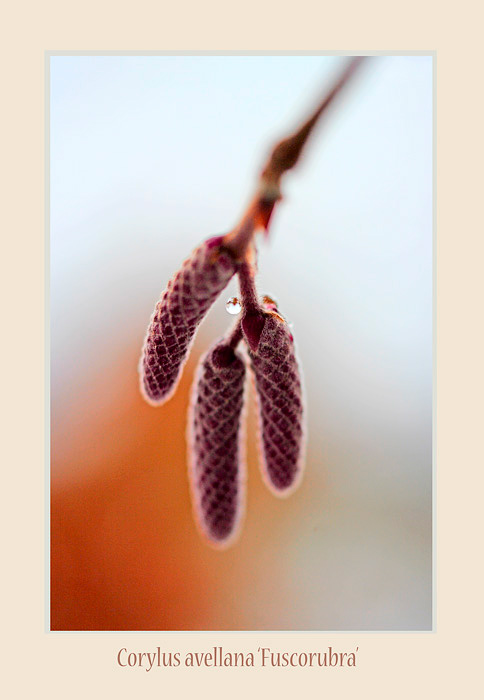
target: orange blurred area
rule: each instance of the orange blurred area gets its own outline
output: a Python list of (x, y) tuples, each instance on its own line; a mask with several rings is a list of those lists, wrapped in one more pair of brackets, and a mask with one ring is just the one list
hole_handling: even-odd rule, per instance
[[(165, 406), (155, 409), (145, 404), (139, 393), (136, 373), (137, 353), (132, 347), (107, 374), (87, 378), (75, 401), (67, 405), (54, 397), (52, 414), (51, 521), (51, 629), (56, 630), (164, 630), (243, 629), (257, 622), (246, 617), (243, 604), (237, 604), (237, 591), (251, 586), (263, 559), (250, 546), (254, 539), (270, 545), (270, 523), (273, 512), (280, 504), (265, 491), (254, 464), (256, 457), (252, 439), (249, 451), (250, 504), (255, 509), (265, 502), (273, 506), (258, 514), (257, 527), (246, 521), (241, 539), (230, 551), (213, 551), (201, 540), (193, 520), (188, 486), (185, 435), (189, 391), (194, 371), (193, 361), (186, 366), (176, 394)], [(260, 592), (266, 584), (270, 596), (270, 578), (260, 576), (257, 583)]]
[(52, 390), (51, 539), (51, 630), (176, 630), (429, 629), (431, 622), (431, 512), (377, 496), (370, 502), (363, 493), (352, 499), (349, 481), (339, 481), (347, 463), (353, 463), (353, 481), (365, 455), (349, 443), (328, 443), (323, 453), (315, 448), (315, 431), (311, 424), (305, 474), (300, 488), (288, 499), (275, 498), (264, 485), (259, 469), (252, 388), (248, 388), (246, 516), (239, 539), (229, 550), (214, 550), (200, 537), (192, 514), (186, 456), (186, 415), (196, 362), (211, 340), (200, 334), (175, 395), (165, 406), (154, 408), (145, 403), (139, 391), (137, 369), (139, 344), (118, 342), (119, 354), (107, 364), (102, 360), (80, 375), (68, 374), (73, 385), (61, 386), (59, 369)]

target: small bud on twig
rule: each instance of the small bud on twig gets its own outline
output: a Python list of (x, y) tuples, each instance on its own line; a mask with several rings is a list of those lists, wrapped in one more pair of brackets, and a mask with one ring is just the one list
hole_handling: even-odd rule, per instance
[(257, 229), (262, 228), (267, 234), (270, 221), (276, 204), (282, 197), (280, 184), (282, 176), (296, 165), (312, 131), (317, 123), (341, 90), (349, 81), (365, 57), (360, 56), (350, 59), (339, 78), (313, 113), (295, 133), (277, 143), (261, 173), (258, 187), (256, 193), (243, 218), (233, 231), (226, 235), (224, 241), (226, 245), (236, 252), (240, 260), (247, 247), (247, 239), (252, 238)]

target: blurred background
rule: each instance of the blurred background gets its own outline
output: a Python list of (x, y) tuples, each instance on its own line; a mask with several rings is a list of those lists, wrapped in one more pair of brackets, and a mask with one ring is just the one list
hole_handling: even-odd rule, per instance
[(315, 105), (345, 61), (340, 56), (52, 56), (50, 60), (51, 522), (51, 627), (56, 630), (426, 630), (432, 623), (432, 57), (371, 57), (315, 131), (300, 164), (283, 182), (285, 198), (274, 215), (269, 241), (259, 240), (259, 289), (274, 296), (293, 329), (305, 380), (308, 425), (306, 474), (299, 490), (287, 500), (276, 499), (263, 485), (258, 468), (253, 411), (249, 412), (247, 432), (248, 485), (246, 518), (240, 539), (229, 551), (213, 551), (200, 539), (193, 521), (188, 488), (185, 435), (188, 396), (198, 357), (234, 320), (225, 310), (225, 301), (238, 290), (234, 280), (202, 324), (176, 395), (163, 408), (148, 407), (139, 394), (137, 365), (149, 317), (170, 276), (201, 240), (232, 229), (248, 202), (271, 145), (294, 129)]

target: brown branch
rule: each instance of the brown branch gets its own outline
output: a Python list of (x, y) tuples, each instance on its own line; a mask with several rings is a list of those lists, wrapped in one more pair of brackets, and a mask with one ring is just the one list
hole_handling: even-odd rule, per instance
[(296, 133), (278, 143), (273, 150), (268, 163), (262, 172), (262, 180), (271, 184), (274, 188), (278, 187), (281, 176), (288, 170), (294, 167), (298, 161), (304, 146), (315, 125), (333, 101), (336, 96), (351, 77), (364, 58), (360, 56), (349, 61), (340, 77), (312, 115)]
[(255, 232), (262, 228), (267, 232), (272, 214), (276, 204), (282, 197), (280, 190), (280, 181), (284, 173), (293, 168), (297, 163), (304, 147), (314, 127), (331, 104), (337, 95), (348, 82), (365, 57), (360, 56), (349, 60), (340, 76), (309, 119), (295, 133), (279, 142), (273, 149), (270, 157), (261, 174), (258, 190), (239, 224), (224, 238), (224, 246), (230, 250), (237, 259), (243, 259), (253, 239)]

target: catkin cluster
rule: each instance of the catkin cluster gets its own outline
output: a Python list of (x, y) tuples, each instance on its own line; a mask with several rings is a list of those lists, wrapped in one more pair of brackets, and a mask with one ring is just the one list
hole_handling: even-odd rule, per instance
[(301, 382), (292, 333), (273, 300), (268, 297), (258, 299), (254, 281), (254, 268), (245, 257), (240, 261), (225, 244), (223, 236), (209, 240), (196, 249), (170, 281), (157, 304), (147, 332), (140, 362), (141, 390), (148, 403), (161, 405), (174, 393), (198, 325), (235, 273), (239, 276), (241, 295), (241, 317), (227, 336), (216, 341), (200, 360), (193, 386), (188, 421), (189, 473), (193, 506), (198, 526), (210, 543), (217, 546), (228, 546), (238, 534), (245, 502), (245, 453), (242, 435), (247, 370), (252, 375), (258, 402), (260, 458), (264, 480), (276, 495), (287, 495), (296, 486), (301, 473), (303, 442), (303, 407)]
[[(261, 173), (256, 193), (239, 225), (227, 235), (210, 239), (197, 248), (170, 281), (157, 304), (147, 332), (140, 362), (141, 391), (148, 402), (155, 405), (165, 402), (174, 392), (196, 331), (212, 304), (236, 273), (239, 278), (242, 311), (240, 320), (224, 339), (217, 340), (200, 361), (192, 393), (188, 428), (190, 484), (195, 515), (201, 531), (214, 546), (228, 546), (239, 532), (244, 501), (245, 475), (243, 440), (244, 387), (247, 370), (252, 375), (258, 404), (261, 469), (266, 484), (276, 495), (287, 495), (295, 488), (301, 478), (304, 437), (302, 387), (292, 334), (275, 301), (267, 297), (259, 300), (254, 281), (254, 234), (262, 228), (267, 233), (275, 206), (282, 197), (280, 187), (282, 176), (296, 165), (314, 127), (362, 62), (363, 57), (354, 57), (347, 62), (340, 76), (312, 114), (298, 130), (276, 144)], [(240, 343), (245, 350), (237, 350)]]

